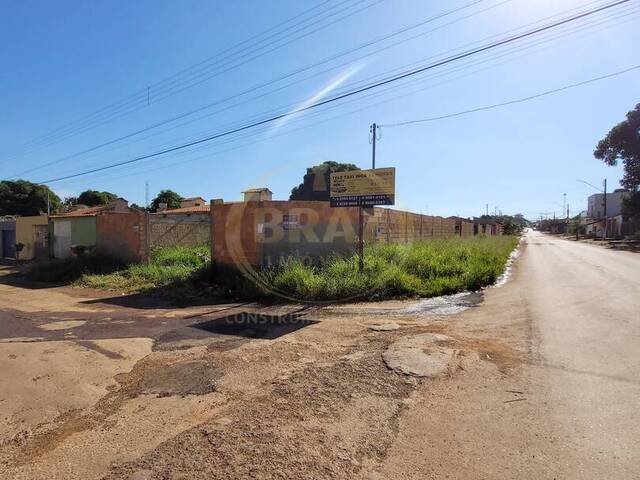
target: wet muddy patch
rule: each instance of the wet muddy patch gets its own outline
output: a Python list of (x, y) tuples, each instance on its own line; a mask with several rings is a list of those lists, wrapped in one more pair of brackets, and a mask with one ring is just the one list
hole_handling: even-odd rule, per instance
[(144, 375), (136, 375), (135, 371), (130, 374), (116, 375), (116, 380), (122, 384), (124, 392), (130, 398), (145, 394), (159, 397), (197, 395), (204, 395), (216, 391), (216, 382), (219, 376), (210, 361), (203, 360), (194, 360), (165, 365), (157, 365), (156, 368), (146, 369)]
[(484, 298), (482, 292), (463, 292), (457, 294), (428, 298), (419, 301), (403, 309), (398, 313), (422, 315), (454, 315), (470, 308), (476, 307), (482, 303)]

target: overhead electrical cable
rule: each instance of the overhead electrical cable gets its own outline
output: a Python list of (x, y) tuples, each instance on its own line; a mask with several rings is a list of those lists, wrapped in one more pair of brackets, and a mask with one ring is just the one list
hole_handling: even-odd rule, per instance
[[(17, 176), (27, 174), (65, 160), (71, 159), (127, 139), (143, 133), (193, 115), (278, 82), (357, 51), (424, 25), (479, 3), (485, 0), (476, 0), (463, 6), (447, 11), (363, 44), (349, 49), (271, 80), (254, 86), (232, 95), (220, 99), (208, 104), (155, 123), (151, 125), (80, 151), (37, 165), (15, 174)], [(293, 85), (307, 80), (349, 64), (350, 61), (342, 64), (289, 83), (241, 102), (232, 106), (236, 106), (252, 102), (267, 95), (281, 91)], [(422, 34), (430, 33), (451, 24), (479, 14), (514, 0), (504, 0), (499, 3), (443, 25)], [(386, 50), (391, 47), (385, 47), (359, 58), (359, 60)], [(210, 115), (205, 115), (195, 120), (200, 120)], [(402, 42), (391, 45), (395, 46)], [(192, 123), (186, 122), (181, 125)]]
[(162, 155), (203, 143), (225, 136), (279, 120), (283, 118), (307, 111), (394, 82), (416, 75), (421, 73), (504, 45), (509, 44), (558, 27), (629, 2), (631, 0), (619, 0), (611, 3), (534, 29), (448, 58), (371, 84), (353, 90), (300, 108), (295, 110), (247, 124), (234, 129), (187, 143), (171, 147), (160, 151), (93, 169), (66, 176), (50, 179), (39, 183), (53, 183), (64, 179), (77, 177), (137, 162), (146, 159)]
[[(498, 54), (491, 54), (491, 58), (478, 60), (472, 60), (472, 61), (457, 67), (434, 74), (429, 75), (427, 79), (449, 74), (449, 71), (454, 72), (468, 67), (466, 66), (473, 66), (484, 63), (487, 61), (491, 61), (497, 58), (508, 56), (515, 52), (528, 49), (555, 39), (561, 38), (587, 29), (587, 27), (597, 26), (608, 22), (612, 19), (617, 20), (615, 17), (604, 20), (597, 18), (598, 22), (594, 23), (593, 22), (589, 25), (584, 25), (580, 24), (579, 28), (572, 27), (572, 31), (567, 31), (557, 30), (561, 33), (555, 33), (551, 36), (547, 36), (547, 38), (541, 37), (544, 39), (539, 41), (536, 37), (536, 41), (530, 44), (519, 45), (503, 51)], [(404, 83), (399, 83), (381, 90), (380, 92), (370, 93), (348, 101), (342, 102), (337, 106), (339, 106), (356, 101), (361, 101), (361, 99), (378, 96), (385, 93), (388, 91), (401, 88), (405, 89), (408, 84), (418, 82), (422, 82), (426, 79), (421, 77), (422, 78), (414, 78), (409, 80), (405, 80)], [(282, 108), (277, 110), (273, 110), (253, 116), (252, 118), (260, 118), (265, 115), (277, 113), (282, 113)], [(326, 107), (322, 110), (310, 115), (314, 116), (318, 113), (322, 114), (324, 110), (332, 109), (337, 107), (333, 106), (329, 108)], [(236, 122), (225, 127), (223, 126), (218, 128), (230, 128), (240, 125)], [(408, 93), (411, 94), (416, 93), (425, 90), (425, 88), (419, 88)], [(174, 142), (170, 142), (154, 147), (155, 148), (161, 148)], [(200, 134), (211, 134), (211, 131), (204, 131)], [(206, 145), (195, 149), (198, 150), (206, 147)], [(156, 133), (147, 137), (148, 138), (161, 132), (156, 132)], [(624, 17), (628, 16), (628, 13), (621, 16)], [(475, 71), (478, 72), (486, 69), (481, 69)], [(469, 75), (464, 75), (461, 77), (456, 78), (461, 78)], [(290, 110), (291, 106), (286, 108)], [(619, 17), (621, 15), (615, 14)], [(509, 59), (505, 61), (512, 61)], [(246, 118), (245, 121), (249, 121)], [(235, 139), (231, 140), (235, 142)]]
[[(128, 106), (123, 104), (120, 108), (128, 107), (128, 109), (99, 114), (97, 118), (84, 122), (77, 126), (73, 126), (56, 134), (60, 135), (54, 139), (44, 139), (38, 142), (38, 147), (47, 146), (53, 144), (118, 119), (147, 106), (146, 96), (139, 104)], [(376, 0), (354, 11), (348, 13), (326, 24), (304, 33), (292, 39), (277, 45), (270, 49), (256, 54), (250, 58), (229, 66), (230, 64), (246, 57), (253, 52), (238, 56), (235, 53), (229, 57), (233, 59), (222, 65), (228, 67), (207, 78), (209, 79), (227, 72), (277, 50), (283, 47), (346, 19), (387, 0)], [(331, 13), (328, 17), (341, 13), (353, 7), (354, 4), (336, 12)], [(202, 83), (202, 80), (172, 93), (174, 94), (196, 85)], [(257, 50), (261, 50), (275, 42), (261, 46)], [(369, 0), (359, 0), (355, 5), (362, 3)], [(310, 25), (316, 25), (317, 21)], [(31, 153), (36, 150), (33, 150), (26, 153)], [(160, 101), (157, 97), (155, 102)]]
[(571, 89), (597, 82), (622, 75), (635, 70), (640, 69), (640, 65), (636, 65), (626, 69), (580, 82), (567, 85), (528, 96), (499, 103), (479, 107), (449, 114), (388, 124), (379, 124), (378, 127), (390, 128), (435, 121), (447, 119), (474, 113), (526, 102), (531, 100), (565, 91)]

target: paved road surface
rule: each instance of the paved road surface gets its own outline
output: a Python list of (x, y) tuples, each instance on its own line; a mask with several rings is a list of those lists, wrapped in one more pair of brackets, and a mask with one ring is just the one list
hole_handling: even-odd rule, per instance
[(550, 388), (549, 409), (564, 438), (559, 439), (559, 447), (575, 460), (567, 464), (577, 478), (639, 478), (640, 468), (640, 254), (610, 250), (597, 246), (564, 240), (534, 232), (527, 234), (527, 250), (522, 260), (524, 297), (530, 312), (532, 323), (539, 336), (541, 354)]

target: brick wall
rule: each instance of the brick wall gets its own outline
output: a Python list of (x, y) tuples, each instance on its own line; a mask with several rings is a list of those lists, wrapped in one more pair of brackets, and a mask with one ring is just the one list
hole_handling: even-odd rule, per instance
[(405, 243), (413, 241), (447, 237), (455, 235), (456, 231), (455, 227), (456, 223), (455, 219), (451, 219), (417, 214), (408, 212), (382, 208), (374, 208), (373, 216), (367, 218), (367, 223), (371, 225), (375, 225), (375, 228), (367, 228), (368, 235), (364, 238), (368, 240), (371, 231), (375, 231), (375, 240), (379, 242), (388, 243)]
[(96, 249), (113, 255), (125, 261), (132, 262), (142, 261), (146, 259), (146, 214), (143, 212), (133, 212), (126, 213), (116, 213), (105, 215), (96, 216)]
[[(211, 209), (212, 256), (218, 263), (237, 265), (273, 264), (289, 256), (314, 259), (338, 253), (346, 254), (356, 250), (358, 229), (358, 208), (331, 208), (328, 202), (278, 201), (214, 204)], [(434, 238), (443, 238), (456, 235), (456, 219), (436, 217), (383, 208), (364, 209), (366, 243), (380, 242), (403, 243)], [(473, 235), (473, 224), (464, 222), (463, 235)]]
[(149, 215), (150, 237), (150, 243), (151, 247), (182, 246), (197, 246), (211, 243), (210, 242), (211, 219), (209, 213), (195, 214), (165, 214), (159, 213)]
[(274, 264), (289, 256), (316, 258), (339, 253), (348, 253), (353, 251), (356, 241), (358, 212), (357, 208), (331, 208), (328, 202), (282, 201), (266, 201), (262, 202), (243, 202), (212, 205), (212, 255), (218, 263), (238, 265)]

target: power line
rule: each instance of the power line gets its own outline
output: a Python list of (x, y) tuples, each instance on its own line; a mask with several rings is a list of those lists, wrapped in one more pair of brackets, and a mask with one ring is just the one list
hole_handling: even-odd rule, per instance
[[(313, 11), (322, 6), (330, 2), (332, 0), (325, 0), (318, 4), (263, 31), (248, 38), (204, 60), (185, 68), (154, 84), (148, 86), (144, 89), (106, 106), (99, 109), (74, 121), (57, 128), (45, 134), (30, 140), (27, 144), (46, 138), (57, 132), (80, 122), (84, 122), (93, 116), (111, 108), (120, 106), (124, 102), (128, 100), (137, 98), (145, 93), (149, 87), (156, 87), (167, 81), (175, 78), (205, 63), (212, 61), (220, 56), (232, 51), (244, 44), (256, 39), (269, 32)], [(316, 14), (310, 18), (313, 18), (319, 14)], [(293, 26), (301, 24), (299, 23)], [(326, 11), (320, 13), (325, 13)]]
[[(360, 109), (361, 111), (374, 105), (378, 105), (382, 103), (387, 103), (396, 99), (411, 95), (429, 88), (436, 86), (445, 82), (409, 91), (406, 90), (406, 86), (417, 81), (421, 82), (425, 79), (416, 78), (402, 83), (398, 83), (374, 93), (370, 93), (341, 103), (330, 107), (325, 108), (311, 115), (315, 116), (337, 107), (341, 107), (346, 104), (372, 97), (377, 97), (386, 93), (392, 90), (403, 89), (403, 94), (371, 105)], [(527, 45), (511, 48), (511, 51), (507, 50), (499, 55), (491, 55), (496, 58), (507, 56), (520, 50), (526, 50), (544, 43), (574, 34), (581, 31), (587, 30), (591, 27), (601, 25), (611, 20), (617, 20), (621, 17), (626, 17), (637, 12), (628, 12), (622, 15), (618, 15), (611, 18), (584, 25), (579, 28), (573, 28), (569, 31), (562, 32), (546, 38)], [(477, 61), (469, 62), (465, 65), (444, 71), (440, 73), (430, 75), (426, 78), (433, 78), (449, 74), (460, 70), (464, 70), (468, 66), (473, 66), (484, 63), (494, 58), (490, 58)], [(487, 69), (514, 60), (511, 58), (489, 67), (482, 68), (461, 76), (455, 77), (454, 79), (462, 78)], [(197, 150), (212, 147), (206, 144), (194, 149), (186, 150), (180, 153), (191, 153)], [(262, 114), (254, 116), (255, 119), (271, 113), (269, 112), (263, 112)], [(171, 145), (171, 142), (156, 146), (156, 148), (163, 148), (164, 146)], [(236, 135), (229, 141), (234, 142), (241, 138)], [(261, 132), (255, 130), (248, 136), (252, 136)], [(237, 126), (237, 123), (225, 128), (231, 128)], [(221, 145), (217, 141), (213, 146)], [(521, 58), (525, 55), (521, 55), (515, 58)], [(163, 132), (159, 132), (150, 136), (153, 136)], [(228, 141), (221, 143), (230, 143)], [(201, 132), (201, 134), (209, 132)], [(260, 142), (266, 139), (261, 139)]]
[(432, 64), (391, 77), (374, 83), (309, 105), (295, 110), (244, 125), (231, 130), (172, 147), (153, 153), (74, 174), (50, 179), (39, 183), (52, 183), (66, 179), (73, 178), (133, 163), (200, 144), (269, 123), (343, 99), (394, 82), (404, 79), (438, 67), (499, 47), (575, 21), (629, 2), (631, 0), (619, 0), (611, 3), (534, 29), (451, 57)]
[[(288, 73), (269, 81), (254, 86), (237, 93), (215, 101), (211, 103), (158, 122), (130, 133), (60, 158), (43, 163), (20, 172), (13, 176), (20, 176), (47, 167), (66, 160), (72, 159), (129, 138), (182, 119), (258, 90), (339, 58), (357, 51), (424, 25), (482, 2), (486, 0), (475, 0), (460, 7), (446, 11), (404, 28), (325, 58), (319, 61)], [(237, 106), (251, 102), (270, 94), (280, 91), (288, 87), (351, 63), (350, 61), (292, 82), (235, 104), (232, 106)], [(431, 32), (483, 12), (514, 0), (504, 0), (497, 4), (466, 16), (427, 32), (423, 32), (420, 36)], [(359, 60), (378, 53), (391, 47), (406, 42), (401, 41), (360, 57)], [(200, 120), (214, 114), (221, 113), (217, 111), (195, 119), (194, 121)], [(180, 125), (188, 124), (192, 122), (186, 122)]]
[[(97, 181), (102, 184), (107, 183), (123, 178), (127, 178), (133, 175), (137, 176), (149, 172), (155, 172), (169, 168), (174, 168), (179, 165), (208, 158), (249, 146), (267, 140), (264, 138), (259, 138), (256, 140), (244, 143), (226, 149), (220, 150), (214, 152), (165, 165), (160, 167), (156, 166), (152, 168), (123, 175), (121, 174), (103, 179)], [(337, 115), (282, 133), (269, 137), (269, 139), (291, 134), (301, 130), (332, 121), (338, 118), (354, 114), (384, 103), (408, 96), (425, 89), (422, 88), (411, 92), (407, 92), (403, 90), (403, 94), (371, 104), (369, 104), (351, 111)], [(189, 154), (201, 149), (206, 148), (217, 147), (227, 143), (232, 143), (247, 137), (259, 135), (268, 128), (264, 126), (262, 129), (253, 131), (240, 137), (237, 136), (223, 142), (212, 145), (207, 145), (187, 151), (179, 152), (177, 155), (184, 153)], [(396, 85), (380, 92), (370, 93), (364, 97), (377, 97), (391, 90), (395, 90), (399, 88), (404, 88), (405, 85)], [(336, 107), (342, 107), (344, 103), (332, 106), (310, 115), (316, 116)], [(461, 78), (488, 68), (483, 68), (456, 78)], [(364, 98), (356, 98), (345, 103), (351, 103), (355, 101), (360, 101)], [(451, 80), (446, 80), (432, 86), (448, 83)], [(444, 72), (445, 75), (460, 69), (459, 67), (448, 72)], [(496, 64), (499, 65), (505, 63), (505, 60)], [(63, 185), (70, 185), (67, 181)], [(442, 76), (442, 73), (436, 76)]]
[[(161, 92), (166, 94), (159, 98), (154, 98), (153, 104), (157, 102), (215, 77), (246, 64), (254, 60), (310, 35), (381, 3), (386, 0), (376, 0), (354, 11), (348, 13), (328, 23), (278, 45), (268, 50), (260, 52), (249, 58), (238, 63), (233, 63), (245, 58), (255, 52), (249, 52), (238, 56), (239, 51), (229, 55), (221, 60), (231, 59), (218, 67), (228, 67), (225, 69), (171, 93)], [(40, 141), (37, 147), (25, 153), (31, 153), (41, 147), (50, 145), (85, 132), (130, 114), (146, 106), (146, 96), (129, 106), (125, 103), (117, 107), (115, 111), (100, 114), (95, 119), (82, 122), (79, 126), (75, 126), (75, 122), (65, 130), (57, 131), (58, 137), (53, 139), (45, 138)], [(359, 0), (354, 4), (344, 8), (293, 32), (297, 33), (326, 19), (346, 11), (368, 0)], [(290, 36), (290, 34), (273, 42), (258, 47), (257, 51), (261, 50)], [(346, 0), (336, 5), (339, 6), (351, 0)], [(153, 96), (157, 97), (158, 93), (154, 92)], [(169, 91), (176, 88), (172, 86)], [(129, 108), (124, 110), (121, 108)]]
[[(358, 50), (430, 22), (469, 7), (478, 3), (483, 0), (477, 0), (455, 9), (444, 12), (412, 25), (359, 46), (339, 53), (265, 83), (250, 88), (246, 90), (190, 111), (186, 112), (144, 128), (86, 149), (36, 166), (16, 174), (11, 177), (21, 176), (66, 160), (74, 158), (110, 145), (194, 114), (264, 87), (296, 74)], [(178, 128), (230, 109), (264, 97), (268, 95), (282, 90), (288, 87), (351, 63), (350, 61), (300, 79), (221, 109), (182, 123), (174, 128)], [(358, 58), (359, 60), (445, 27), (502, 5), (513, 0), (503, 0), (503, 1), (473, 13), (454, 20), (427, 31), (384, 47)], [(540, 22), (559, 15), (556, 14), (528, 24), (518, 28), (509, 30), (503, 33), (508, 33)], [(386, 72), (388, 74), (419, 63), (415, 62)], [(494, 38), (500, 34), (486, 37), (484, 40)], [(438, 57), (434, 55), (426, 58), (421, 61)], [(480, 42), (473, 42), (465, 46), (476, 44)], [(446, 53), (454, 51), (457, 49), (449, 49)], [(573, 8), (562, 13), (579, 9)], [(369, 79), (378, 78), (379, 76), (369, 77)], [(602, 3), (596, 1), (589, 4)], [(365, 78), (361, 83), (367, 83)]]
[(640, 65), (636, 65), (626, 69), (580, 82), (549, 90), (525, 97), (504, 102), (480, 107), (450, 114), (439, 116), (387, 124), (380, 124), (379, 127), (389, 128), (421, 123), (436, 121), (492, 109), (511, 105), (521, 103), (549, 95), (554, 94), (574, 88), (622, 75), (631, 71), (639, 69)]

